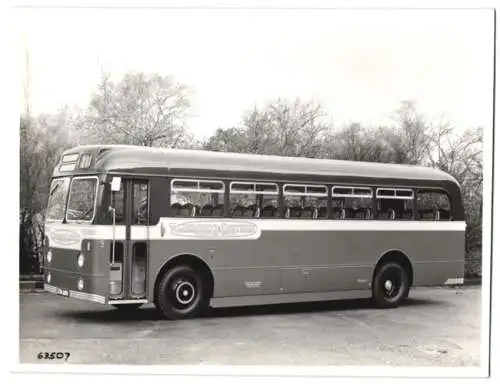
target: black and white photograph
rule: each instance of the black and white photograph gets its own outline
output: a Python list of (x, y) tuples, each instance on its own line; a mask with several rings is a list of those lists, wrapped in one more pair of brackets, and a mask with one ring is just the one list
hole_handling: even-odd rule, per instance
[(9, 236), (15, 247), (7, 253), (15, 265), (17, 343), (17, 372), (63, 372), (69, 375), (76, 372), (153, 374), (206, 374), (290, 376), (397, 377), (488, 377), (491, 373), (492, 279), (495, 29), (495, 8), (428, 8), (402, 7), (340, 8), (334, 3), (256, 3), (232, 1), (226, 4), (164, 4), (124, 6), (20, 6), (13, 9), (19, 95), (18, 129), (11, 127), (13, 142), (18, 143), (19, 175), (18, 208), (18, 231)]

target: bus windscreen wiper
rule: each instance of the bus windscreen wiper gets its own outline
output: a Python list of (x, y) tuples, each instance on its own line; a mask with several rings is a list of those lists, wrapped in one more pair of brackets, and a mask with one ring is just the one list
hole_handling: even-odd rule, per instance
[(50, 193), (49, 196), (52, 196), (56, 190), (60, 187), (61, 183), (57, 183), (59, 184), (56, 184)]

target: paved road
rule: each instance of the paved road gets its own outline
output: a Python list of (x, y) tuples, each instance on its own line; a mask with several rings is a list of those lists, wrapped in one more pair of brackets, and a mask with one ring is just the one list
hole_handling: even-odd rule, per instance
[[(71, 352), (67, 363), (100, 364), (227, 364), (370, 365), (480, 366), (480, 337), (481, 287), (469, 287), (461, 289), (439, 288), (422, 288), (413, 290), (408, 303), (398, 309), (382, 310), (372, 308), (367, 301), (316, 303), (213, 310), (208, 317), (185, 321), (163, 321), (149, 305), (125, 318), (111, 307), (59, 297), (44, 293), (22, 294), (20, 300), (20, 362), (25, 363), (41, 362), (36, 358), (39, 352)], [(48, 362), (61, 365), (61, 360)]]

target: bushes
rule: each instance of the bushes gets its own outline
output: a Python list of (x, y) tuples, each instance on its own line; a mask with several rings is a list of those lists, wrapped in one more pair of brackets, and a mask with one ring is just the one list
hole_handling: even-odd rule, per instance
[(25, 210), (23, 210), (20, 215), (20, 257), (19, 272), (21, 275), (30, 274), (39, 274), (43, 272), (42, 268), (43, 262), (43, 244), (44, 234), (43, 221), (38, 217)]

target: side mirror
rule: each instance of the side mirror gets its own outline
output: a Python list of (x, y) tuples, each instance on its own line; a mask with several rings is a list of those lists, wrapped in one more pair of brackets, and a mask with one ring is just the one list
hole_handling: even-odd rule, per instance
[(111, 184), (111, 191), (114, 192), (119, 192), (121, 188), (121, 177), (117, 177), (115, 175), (112, 179)]

